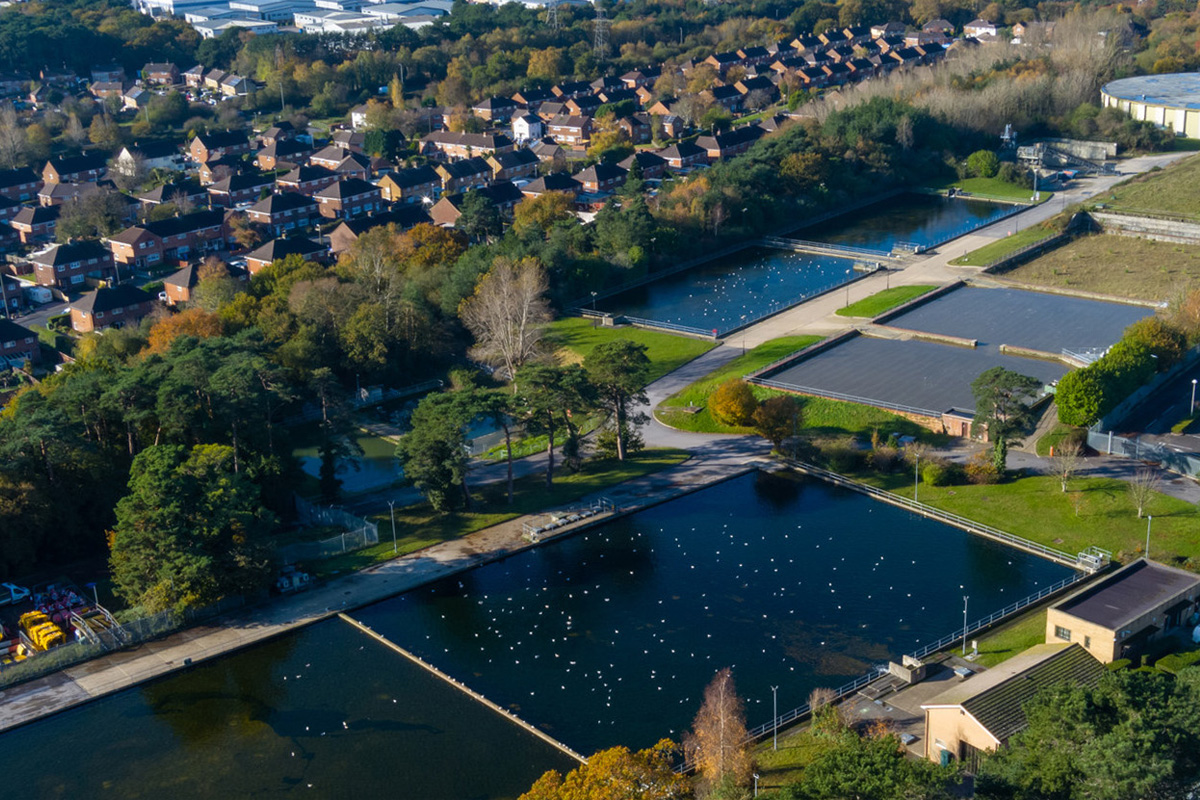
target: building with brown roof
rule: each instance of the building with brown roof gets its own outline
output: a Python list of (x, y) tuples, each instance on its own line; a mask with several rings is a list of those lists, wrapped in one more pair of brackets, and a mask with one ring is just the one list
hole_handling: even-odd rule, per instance
[(128, 284), (112, 287), (103, 287), (86, 294), (69, 306), (72, 327), (76, 332), (83, 333), (137, 324), (155, 308), (155, 299), (143, 290)]
[(317, 202), (311, 197), (294, 192), (279, 192), (273, 193), (251, 205), (246, 211), (249, 221), (266, 229), (271, 236), (277, 237), (289, 232), (307, 229), (317, 222), (320, 216)]
[(379, 188), (359, 178), (348, 178), (339, 180), (312, 196), (318, 205), (320, 215), (329, 219), (347, 219), (378, 212), (384, 207)]
[[(189, 264), (178, 271), (163, 278), (163, 290), (167, 297), (167, 303), (173, 306), (178, 304), (191, 302), (193, 291), (200, 280), (204, 266), (197, 263)], [(245, 269), (235, 267), (220, 261), (220, 266), (228, 276), (242, 284), (249, 281), (249, 272)]]
[(204, 210), (134, 226), (107, 239), (115, 265), (144, 269), (172, 261), (186, 261), (214, 251), (225, 249), (228, 245), (228, 234), (223, 210)]
[(38, 364), (41, 359), (41, 350), (36, 333), (6, 318), (0, 318), (0, 363), (11, 367), (22, 368), (25, 363)]
[(77, 292), (83, 289), (88, 278), (96, 280), (108, 280), (115, 276), (115, 270), (111, 252), (101, 242), (94, 240), (81, 240), (65, 243), (56, 243), (29, 255), (27, 259), (33, 266), (35, 279), (38, 285), (52, 287), (64, 292)]

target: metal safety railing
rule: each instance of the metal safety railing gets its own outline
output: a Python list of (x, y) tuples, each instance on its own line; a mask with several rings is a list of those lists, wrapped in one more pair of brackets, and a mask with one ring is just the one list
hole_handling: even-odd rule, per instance
[(943, 411), (914, 407), (821, 389), (776, 381), (762, 378), (748, 378), (747, 381), (756, 385), (832, 399), (877, 407), (882, 409), (939, 418), (942, 416)]
[(848, 256), (875, 259), (891, 259), (894, 255), (889, 251), (885, 251), (817, 241), (772, 236), (760, 238), (759, 243), (768, 247), (796, 250), (811, 250), (819, 252), (831, 252)]

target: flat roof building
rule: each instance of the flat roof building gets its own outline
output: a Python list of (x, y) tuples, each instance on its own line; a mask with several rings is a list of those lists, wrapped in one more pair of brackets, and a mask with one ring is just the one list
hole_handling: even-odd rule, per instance
[(1113, 81), (1103, 86), (1101, 90), (1101, 100), (1104, 107), (1118, 108), (1137, 120), (1150, 122), (1161, 127), (1171, 128), (1176, 134), (1192, 138), (1200, 138), (1200, 73), (1192, 72), (1132, 77)]

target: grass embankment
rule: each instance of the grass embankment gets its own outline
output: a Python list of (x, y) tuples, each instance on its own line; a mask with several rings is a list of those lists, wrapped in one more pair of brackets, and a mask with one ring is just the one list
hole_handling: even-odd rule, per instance
[(579, 363), (599, 344), (617, 339), (628, 339), (645, 346), (652, 366), (650, 381), (656, 380), (694, 359), (716, 346), (716, 342), (632, 327), (610, 328), (594, 325), (592, 320), (581, 318), (564, 318), (549, 324), (545, 337), (564, 363)]
[(1196, 186), (1200, 185), (1200, 155), (1187, 158), (1161, 169), (1155, 169), (1133, 178), (1093, 198), (1093, 204), (1102, 204), (1109, 208), (1135, 214), (1165, 214), (1200, 219), (1200, 196), (1196, 191)]
[(1038, 439), (1035, 445), (1036, 455), (1043, 457), (1049, 456), (1051, 448), (1057, 448), (1065, 440), (1074, 438), (1082, 445), (1086, 439), (1086, 432), (1080, 429), (1060, 423), (1055, 423), (1054, 427)]
[(760, 792), (780, 789), (789, 784), (800, 782), (803, 776), (804, 768), (813, 763), (831, 748), (835, 742), (832, 738), (813, 735), (806, 723), (804, 726), (780, 732), (777, 751), (773, 749), (773, 739), (768, 737), (754, 747), (753, 754), (756, 765), (756, 771), (760, 776), (758, 784)]
[[(751, 428), (725, 425), (712, 417), (707, 408), (708, 397), (723, 383), (754, 371), (797, 351), (820, 341), (820, 336), (789, 336), (766, 341), (665, 400), (654, 412), (659, 420), (673, 427), (690, 432), (744, 434), (754, 433)], [(802, 405), (801, 429), (813, 434), (861, 434), (876, 428), (886, 433), (894, 431), (915, 435), (926, 431), (908, 420), (870, 406), (813, 397), (798, 398)], [(753, 392), (760, 400), (783, 393), (766, 387), (752, 386)], [(689, 406), (698, 407), (700, 411), (688, 411)]]
[[(979, 646), (979, 654), (974, 663), (990, 668), (1036, 645), (1045, 643), (1047, 613), (1045, 607), (1024, 614), (976, 639)], [(956, 654), (962, 653), (960, 648), (952, 651)]]
[(632, 456), (623, 463), (610, 458), (585, 461), (579, 473), (559, 472), (550, 491), (544, 487), (544, 473), (515, 480), (514, 503), (507, 504), (504, 483), (488, 485), (471, 492), (475, 508), (470, 512), (436, 513), (425, 503), (396, 509), (397, 553), (393, 552), (390, 515), (386, 512), (371, 517), (379, 525), (380, 545), (306, 565), (309, 571), (322, 575), (359, 569), (453, 539), (529, 514), (569, 504), (612, 486), (682, 463), (691, 455), (685, 451), (672, 449), (650, 449)]
[(1054, 234), (1054, 230), (1037, 225), (1017, 231), (974, 250), (949, 262), (952, 265), (985, 267), (1006, 256), (1022, 248), (1033, 244)]
[(1200, 281), (1200, 247), (1115, 235), (1098, 234), (1078, 238), (1004, 273), (1005, 278), (1031, 284), (1079, 290), (1157, 302), (1171, 299), (1183, 289)]
[[(1120, 561), (1140, 557), (1145, 544), (1147, 520), (1138, 518), (1126, 482), (1112, 478), (1072, 478), (1064, 494), (1056, 477), (1051, 476), (1015, 477), (997, 485), (920, 486), (919, 501), (1072, 554), (1094, 545), (1111, 551)], [(1190, 503), (1159, 493), (1147, 504), (1146, 513), (1154, 516), (1150, 552), (1152, 558), (1169, 563), (1179, 559), (1200, 558), (1200, 540), (1194, 535), (1200, 524), (1200, 510)], [(911, 470), (889, 474), (861, 473), (851, 476), (909, 498), (913, 495)]]
[(1023, 203), (1036, 204), (1045, 202), (1052, 197), (1053, 193), (1042, 190), (1040, 194), (1040, 199), (1035, 203), (1032, 199), (1034, 193), (1033, 189), (1006, 182), (996, 177), (990, 178), (975, 177), (963, 179), (957, 178), (930, 187), (936, 189), (945, 190), (951, 188), (957, 188), (972, 195), (979, 195), (982, 199), (995, 198)]
[(873, 318), (937, 288), (933, 285), (912, 285), (906, 286), (891, 287), (837, 310), (835, 313), (840, 316), (866, 318)]

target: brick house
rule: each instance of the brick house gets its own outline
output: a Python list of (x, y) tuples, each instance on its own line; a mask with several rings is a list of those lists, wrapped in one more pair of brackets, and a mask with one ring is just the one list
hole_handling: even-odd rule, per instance
[(662, 67), (649, 67), (631, 70), (620, 76), (622, 82), (629, 90), (635, 90), (645, 87), (652, 87), (662, 74)]
[(681, 142), (658, 151), (658, 155), (664, 159), (668, 168), (676, 171), (707, 164), (707, 151), (693, 143), (687, 142)]
[(210, 185), (207, 190), (212, 205), (227, 208), (231, 208), (243, 204), (256, 202), (264, 190), (269, 190), (273, 185), (272, 179), (260, 173), (243, 173), (230, 176)]
[(524, 89), (512, 95), (512, 99), (516, 105), (529, 111), (535, 113), (541, 104), (555, 99), (556, 97), (552, 91), (545, 89)]
[(180, 71), (175, 64), (168, 62), (166, 63), (147, 63), (141, 71), (141, 79), (148, 84), (171, 86), (180, 82)]
[(351, 151), (335, 145), (329, 145), (313, 153), (308, 160), (308, 165), (322, 167), (332, 171), (336, 170), (337, 166), (352, 154)]
[(569, 99), (592, 93), (593, 89), (590, 83), (586, 81), (577, 81), (573, 82), (566, 82), (558, 84), (552, 87), (551, 91), (559, 100), (564, 102)]
[(292, 255), (298, 255), (306, 261), (323, 261), (328, 250), (324, 245), (303, 237), (275, 238), (246, 255), (247, 268), (251, 275), (255, 274), (276, 261)]
[(40, 206), (34, 207), (25, 206), (13, 217), (9, 224), (17, 232), (22, 244), (29, 245), (51, 241), (54, 237), (61, 206)]
[(740, 127), (711, 136), (700, 136), (695, 141), (695, 145), (705, 150), (708, 162), (712, 163), (739, 155), (745, 152), (764, 135), (764, 131), (756, 125), (748, 125)]
[(274, 193), (250, 206), (246, 212), (250, 222), (263, 226), (274, 236), (281, 236), (286, 232), (311, 227), (320, 217), (316, 201), (312, 198), (295, 192)]
[(42, 185), (42, 179), (30, 168), (17, 168), (19, 169), (0, 170), (0, 195), (10, 200), (21, 202), (34, 198)]
[(590, 193), (600, 193), (613, 191), (623, 183), (627, 175), (627, 171), (623, 168), (614, 164), (598, 163), (583, 170), (574, 176), (582, 185), (585, 192)]
[(617, 127), (626, 134), (632, 144), (636, 146), (650, 143), (652, 139), (652, 128), (647, 115), (634, 115), (620, 118), (617, 122)]
[(566, 108), (566, 113), (573, 116), (594, 116), (596, 112), (604, 102), (596, 95), (591, 94), (569, 99), (565, 102)]
[(472, 106), (471, 110), (474, 115), (488, 122), (495, 124), (507, 123), (517, 108), (517, 104), (511, 99), (494, 96), (486, 99)]
[(487, 185), (492, 179), (492, 167), (482, 158), (475, 157), (454, 162), (438, 164), (434, 168), (442, 182), (442, 190), (444, 194), (457, 193), (472, 189), (480, 189)]
[(445, 131), (435, 131), (421, 138), (420, 152), (445, 159), (456, 159), (483, 156), (497, 152), (504, 152), (513, 148), (514, 142), (504, 133), (482, 134), (460, 133)]
[(617, 165), (628, 171), (632, 168), (633, 162), (637, 162), (641, 170), (642, 179), (660, 179), (664, 175), (667, 162), (663, 157), (655, 153), (643, 150), (635, 153), (620, 161)]
[(742, 59), (737, 52), (729, 52), (715, 53), (704, 60), (702, 63), (712, 66), (722, 78), (733, 66), (744, 66)]
[(272, 144), (276, 144), (282, 141), (287, 141), (295, 138), (295, 130), (291, 123), (286, 121), (280, 121), (263, 132), (259, 137), (261, 146), (265, 147)]
[(304, 162), (311, 152), (311, 148), (305, 143), (295, 139), (282, 139), (266, 144), (256, 152), (255, 163), (258, 168), (264, 170), (273, 170), (285, 168), (292, 168)]
[(486, 161), (491, 168), (493, 180), (514, 180), (536, 176), (539, 160), (529, 149), (521, 148), (510, 152), (494, 154), (488, 157)]
[(107, 64), (93, 65), (90, 69), (90, 79), (92, 83), (105, 82), (122, 82), (126, 80), (126, 75), (123, 67), (119, 64), (113, 62)]
[(85, 295), (71, 304), (69, 309), (72, 328), (77, 332), (83, 333), (137, 324), (155, 308), (156, 301), (150, 294), (136, 287), (127, 284), (114, 287), (102, 287)]
[(723, 85), (714, 87), (701, 93), (702, 96), (732, 113), (739, 111), (743, 102), (743, 97), (734, 86)]
[[(524, 199), (524, 195), (509, 181), (500, 181), (482, 189), (474, 190), (491, 202), (503, 216), (510, 217), (514, 207)], [(430, 211), (433, 223), (443, 227), (453, 227), (461, 215), (460, 207), (467, 193), (458, 193), (444, 196)]]
[(42, 170), (42, 179), (44, 183), (60, 182), (71, 183), (96, 182), (103, 176), (106, 170), (107, 157), (100, 153), (91, 153), (78, 156), (49, 159)]
[(341, 222), (329, 235), (330, 250), (334, 257), (349, 249), (360, 236), (367, 231), (380, 226), (394, 225), (401, 230), (408, 230), (420, 224), (429, 224), (432, 220), (422, 204), (408, 204), (395, 207), (390, 211)]
[(433, 202), (440, 194), (443, 183), (440, 176), (432, 167), (424, 166), (395, 170), (379, 180), (378, 186), (385, 201), (396, 203), (414, 203), (423, 202), (426, 198)]
[(188, 214), (133, 226), (108, 239), (115, 264), (139, 269), (156, 266), (168, 260), (185, 261), (207, 253), (224, 249), (228, 244), (228, 234), (223, 210), (204, 210)]
[(335, 165), (332, 171), (342, 179), (356, 178), (366, 181), (372, 173), (371, 159), (362, 154), (352, 152)]
[(193, 138), (188, 147), (188, 155), (194, 162), (202, 164), (213, 160), (234, 157), (250, 153), (251, 149), (249, 138), (241, 131), (225, 131), (200, 134)]
[(193, 184), (171, 182), (160, 186), (138, 195), (137, 199), (143, 206), (150, 207), (167, 203), (190, 205), (195, 206), (207, 202), (207, 192), (202, 188)]
[(199, 168), (198, 175), (200, 183), (205, 186), (210, 185), (233, 175), (240, 174), (245, 166), (243, 162), (232, 158), (218, 158), (202, 163)]
[(568, 115), (559, 115), (550, 120), (547, 126), (547, 134), (563, 147), (576, 148), (585, 147), (590, 139), (592, 128), (592, 118), (588, 116)]
[(745, 98), (755, 92), (768, 103), (772, 103), (778, 100), (780, 95), (778, 88), (771, 80), (764, 76), (757, 76), (744, 78), (734, 84), (734, 88)]
[(32, 264), (37, 284), (58, 289), (65, 292), (78, 292), (84, 287), (88, 277), (106, 280), (115, 276), (115, 268), (110, 250), (97, 240), (82, 240), (59, 244), (53, 244), (28, 256), (28, 261)]
[(37, 336), (34, 332), (8, 319), (0, 319), (0, 363), (19, 368), (27, 361), (34, 364), (39, 363), (41, 359), (41, 352)]
[[(192, 291), (200, 280), (202, 265), (198, 264), (190, 264), (163, 279), (164, 292), (167, 296), (167, 303), (172, 306), (182, 303), (190, 302), (192, 298)], [(248, 281), (250, 273), (246, 270), (221, 263), (229, 276), (240, 282), (244, 283)]]
[(748, 67), (759, 67), (764, 66), (769, 63), (774, 58), (771, 52), (768, 48), (761, 46), (752, 46), (737, 50), (737, 54), (742, 64)]
[(582, 183), (564, 172), (557, 172), (535, 179), (520, 189), (525, 197), (534, 198), (550, 192), (557, 192), (567, 194), (574, 199), (583, 189)]
[(330, 219), (347, 219), (371, 213), (376, 213), (384, 208), (379, 188), (359, 178), (349, 178), (340, 180), (316, 193), (313, 197), (318, 204), (320, 215)]
[(298, 192), (304, 194), (313, 195), (336, 182), (339, 176), (335, 173), (322, 167), (303, 165), (291, 170), (277, 179), (276, 184), (279, 190), (284, 191)]
[(185, 85), (190, 88), (200, 88), (203, 84), (205, 69), (203, 66), (198, 64), (187, 70), (182, 73), (182, 77)]
[(156, 169), (178, 171), (184, 167), (184, 157), (178, 143), (170, 141), (151, 141), (147, 142), (136, 142), (131, 145), (122, 147), (114, 159), (114, 169), (126, 175), (133, 175), (138, 159), (146, 170)]

